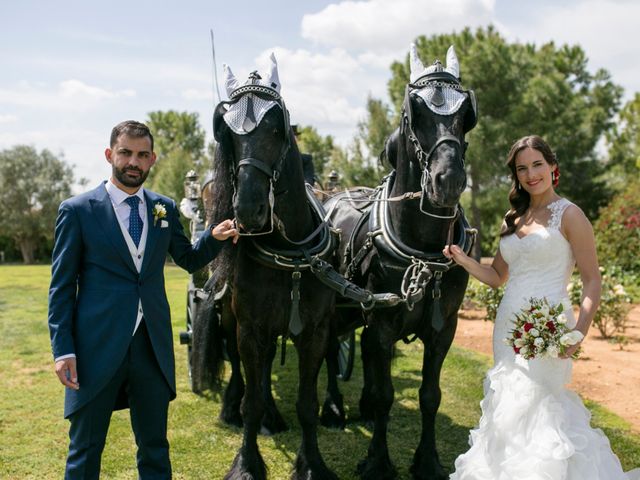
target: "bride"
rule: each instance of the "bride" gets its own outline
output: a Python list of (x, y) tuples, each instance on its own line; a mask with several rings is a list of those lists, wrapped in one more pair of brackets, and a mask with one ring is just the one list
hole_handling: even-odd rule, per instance
[[(549, 146), (539, 136), (527, 136), (517, 141), (510, 150), (507, 163), (511, 171), (513, 183), (509, 196), (511, 208), (505, 217), (498, 251), (491, 265), (482, 265), (466, 255), (456, 246), (445, 247), (444, 253), (478, 279), (494, 288), (506, 283), (505, 292), (497, 313), (493, 336), (494, 367), (487, 374), (484, 385), (485, 396), (481, 403), (482, 415), (478, 427), (470, 433), (470, 449), (457, 458), (451, 480), (619, 480), (640, 479), (640, 468), (625, 474), (603, 431), (590, 427), (590, 415), (577, 394), (564, 388), (571, 378), (572, 361), (570, 357), (579, 347), (579, 343), (568, 348), (563, 358), (542, 357), (526, 360), (504, 342), (513, 328), (512, 319), (529, 298), (545, 298), (551, 303), (563, 303), (569, 326), (586, 335), (599, 303), (601, 284), (592, 227), (581, 210), (555, 192), (559, 176), (558, 162)], [(573, 315), (565, 287), (576, 264), (584, 286), (577, 322)]]

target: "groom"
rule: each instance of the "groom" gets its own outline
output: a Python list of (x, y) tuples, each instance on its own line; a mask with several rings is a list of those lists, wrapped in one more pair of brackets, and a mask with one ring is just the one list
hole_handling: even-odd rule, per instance
[(66, 389), (64, 416), (70, 420), (70, 442), (65, 475), (67, 479), (99, 478), (101, 456), (113, 410), (128, 407), (137, 446), (137, 465), (140, 479), (171, 479), (167, 430), (168, 403), (176, 396), (174, 360), (170, 313), (165, 291), (163, 271), (167, 252), (179, 266), (191, 272), (200, 269), (214, 258), (229, 237), (236, 243), (238, 235), (231, 221), (227, 220), (211, 228), (193, 246), (185, 235), (174, 200), (141, 188), (157, 158), (153, 151), (153, 136), (146, 125), (133, 121), (124, 121), (113, 128), (105, 157), (112, 167), (111, 178), (93, 190), (65, 201), (60, 206), (55, 230), (48, 320), (56, 374)]

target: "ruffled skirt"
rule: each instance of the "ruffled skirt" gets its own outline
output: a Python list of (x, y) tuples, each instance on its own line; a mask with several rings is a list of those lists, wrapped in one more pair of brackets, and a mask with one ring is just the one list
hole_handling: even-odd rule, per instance
[(608, 439), (600, 429), (593, 429), (590, 425), (591, 415), (577, 395), (565, 387), (571, 376), (571, 360), (543, 359), (528, 361), (512, 355), (511, 359), (501, 360), (488, 372), (484, 386), (485, 396), (481, 403), (482, 415), (478, 428), (470, 432), (470, 450), (455, 460), (455, 472), (449, 478), (455, 480), (619, 480), (640, 479), (640, 468), (624, 474), (618, 458), (612, 451)]

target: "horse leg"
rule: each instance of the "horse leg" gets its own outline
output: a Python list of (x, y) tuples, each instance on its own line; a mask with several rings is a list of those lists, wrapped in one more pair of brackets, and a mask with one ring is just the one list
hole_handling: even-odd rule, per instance
[(259, 348), (257, 339), (260, 332), (247, 332), (240, 328), (238, 345), (246, 377), (246, 389), (241, 404), (241, 411), (244, 429), (242, 444), (235, 458), (231, 468), (224, 478), (226, 480), (266, 480), (266, 467), (258, 448), (257, 439), (264, 411), (262, 387), (262, 373), (266, 359), (263, 349)]
[(380, 328), (370, 327), (363, 332), (362, 339), (363, 362), (366, 357), (372, 381), (370, 389), (374, 413), (374, 433), (368, 448), (367, 457), (360, 462), (357, 470), (360, 477), (365, 480), (387, 480), (396, 478), (397, 472), (389, 457), (387, 441), (387, 427), (389, 419), (389, 413), (394, 399), (394, 391), (391, 379), (391, 364), (393, 349), (393, 339), (389, 332), (383, 332)]
[(261, 433), (267, 435), (271, 435), (289, 430), (287, 424), (277, 408), (273, 397), (271, 380), (271, 376), (273, 361), (277, 351), (277, 342), (272, 342), (268, 350), (266, 362), (263, 369), (262, 386), (263, 399), (265, 408), (264, 415), (262, 419), (262, 426)]
[[(229, 382), (224, 394), (222, 407), (219, 418), (226, 424), (233, 425), (241, 428), (243, 424), (240, 408), (241, 403), (245, 390), (245, 386), (242, 371), (240, 355), (238, 349), (236, 327), (236, 322), (234, 317), (231, 322), (224, 322), (226, 334), (226, 350), (231, 366), (231, 374)], [(223, 315), (231, 315), (231, 312), (223, 312)]]
[(339, 389), (337, 377), (338, 373), (338, 364), (339, 342), (337, 337), (333, 331), (329, 336), (326, 358), (327, 372), (327, 387), (325, 399), (322, 410), (320, 422), (324, 427), (344, 429), (346, 425), (346, 418), (343, 401), (343, 397)]
[(305, 336), (296, 343), (299, 359), (299, 382), (298, 399), (296, 403), (296, 409), (302, 432), (302, 441), (296, 459), (292, 480), (312, 479), (317, 480), (337, 480), (338, 478), (325, 464), (318, 447), (317, 435), (318, 413), (317, 381), (319, 372), (326, 353), (327, 331), (321, 328), (312, 329), (308, 328), (301, 334)]
[(361, 337), (361, 356), (363, 372), (363, 384), (359, 401), (359, 405), (360, 419), (362, 422), (373, 423), (375, 415), (374, 414), (374, 405), (372, 392), (373, 384), (373, 373), (372, 371), (373, 365), (370, 351), (364, 347), (365, 339), (370, 335), (369, 328), (364, 328)]
[(443, 363), (453, 340), (456, 328), (456, 313), (453, 318), (447, 318), (446, 329), (439, 333), (432, 332), (432, 336), (426, 338), (423, 358), (422, 375), (423, 379), (419, 393), (420, 406), (422, 417), (422, 429), (420, 442), (416, 450), (410, 470), (414, 479), (425, 480), (444, 480), (449, 478), (440, 462), (435, 441), (435, 425), (436, 415), (441, 402), (440, 375)]

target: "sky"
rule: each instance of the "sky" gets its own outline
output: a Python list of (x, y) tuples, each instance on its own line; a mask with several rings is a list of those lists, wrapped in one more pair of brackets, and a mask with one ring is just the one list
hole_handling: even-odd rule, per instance
[[(636, 42), (640, 5), (636, 0), (469, 0), (255, 1), (185, 0), (178, 2), (144, 0), (97, 2), (70, 0), (62, 2), (22, 0), (18, 2), (3, 0), (0, 5), (0, 150), (23, 143), (58, 154), (74, 167), (75, 176), (89, 180), (87, 186), (75, 190), (91, 189), (111, 173), (104, 156), (112, 126), (125, 119), (146, 120), (149, 112), (169, 109), (198, 113), (200, 122), (211, 140), (211, 116), (218, 99), (214, 93), (210, 30), (214, 32), (219, 86), (222, 98), (226, 99), (222, 77), (222, 63), (228, 64), (242, 83), (253, 70), (265, 71), (271, 51), (276, 55), (283, 95), (294, 124), (313, 125), (322, 135), (332, 135), (338, 144), (347, 145), (364, 116), (367, 95), (388, 101), (387, 86), (392, 61), (405, 59), (411, 42), (419, 35), (433, 35), (492, 25), (509, 41), (580, 45), (588, 55), (590, 72), (604, 67), (625, 90), (625, 102), (640, 90), (640, 48)], [(422, 59), (426, 65), (434, 59)]]

